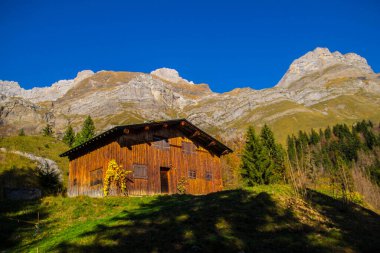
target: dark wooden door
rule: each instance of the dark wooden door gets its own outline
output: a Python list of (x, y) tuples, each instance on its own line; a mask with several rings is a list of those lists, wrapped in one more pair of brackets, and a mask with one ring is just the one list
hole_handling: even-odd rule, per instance
[(169, 179), (168, 174), (169, 168), (164, 167), (160, 167), (160, 173), (161, 189), (161, 193), (169, 193)]

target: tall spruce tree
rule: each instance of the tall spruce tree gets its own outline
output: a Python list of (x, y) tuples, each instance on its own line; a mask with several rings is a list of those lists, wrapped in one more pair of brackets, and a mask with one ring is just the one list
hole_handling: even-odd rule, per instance
[(315, 145), (320, 141), (320, 137), (318, 133), (313, 129), (311, 129), (310, 140), (309, 139), (309, 144), (314, 145)]
[(72, 147), (75, 141), (75, 134), (71, 125), (68, 125), (67, 129), (66, 130), (63, 138), (63, 142), (67, 144), (70, 147)]
[(95, 133), (95, 128), (94, 123), (91, 117), (89, 115), (84, 122), (81, 130), (76, 136), (74, 146), (76, 146), (80, 145), (84, 143), (93, 137), (94, 137)]
[(329, 126), (325, 129), (324, 134), (327, 141), (331, 138), (332, 132), (330, 126)]
[(274, 164), (272, 160), (269, 156), (266, 147), (262, 145), (260, 138), (256, 134), (253, 128), (249, 126), (247, 133), (246, 145), (243, 152), (241, 168), (241, 174), (243, 178), (248, 186), (252, 186), (256, 184), (268, 184), (273, 182), (275, 175), (273, 174)]
[(269, 127), (269, 126), (265, 124), (261, 131), (260, 135), (263, 146), (267, 149), (269, 157), (273, 160), (275, 168), (274, 169), (273, 173), (277, 180), (281, 180), (283, 178), (285, 170), (284, 159), (284, 151), (280, 144), (277, 144), (275, 140), (274, 135), (272, 131)]
[(294, 168), (297, 162), (296, 143), (295, 145), (296, 140), (295, 140), (296, 138), (293, 134), (292, 136), (288, 135), (287, 140), (287, 149), (288, 157)]

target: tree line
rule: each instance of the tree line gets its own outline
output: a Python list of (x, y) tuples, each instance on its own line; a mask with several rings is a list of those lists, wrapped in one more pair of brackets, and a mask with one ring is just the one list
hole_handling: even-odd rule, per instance
[[(62, 140), (65, 143), (70, 147), (74, 147), (80, 145), (89, 140), (95, 136), (95, 126), (93, 121), (91, 117), (87, 115), (87, 117), (83, 123), (81, 130), (79, 132), (75, 133), (73, 128), (72, 128), (71, 124), (68, 125), (64, 133)], [(53, 137), (54, 133), (53, 128), (51, 124), (47, 124), (42, 130), (41, 132), (43, 136), (48, 136)], [(20, 128), (18, 135), (21, 136), (25, 136), (25, 132), (23, 128), (21, 130)]]
[(81, 145), (95, 136), (95, 126), (93, 121), (91, 117), (89, 116), (88, 116), (83, 123), (81, 130), (76, 135), (71, 125), (68, 125), (63, 137), (63, 142), (67, 144), (69, 147), (73, 147)]
[(354, 192), (358, 191), (369, 198), (377, 197), (372, 201), (380, 205), (380, 152), (380, 124), (376, 125), (372, 122), (363, 120), (354, 124), (350, 127), (345, 124), (339, 124), (316, 131), (312, 128), (310, 132), (299, 131), (297, 135), (288, 135), (286, 149), (277, 143), (270, 128), (266, 125), (261, 129), (260, 134), (256, 134), (255, 130), (250, 126), (247, 131), (245, 145), (241, 153), (240, 173), (243, 184), (250, 186), (257, 184), (268, 184), (282, 182), (291, 183), (299, 193), (304, 194), (306, 188), (326, 184), (347, 201)]
[[(298, 136), (293, 135), (287, 137), (287, 151), (289, 162), (289, 167), (298, 175), (298, 185), (307, 184), (318, 184), (321, 180), (325, 179), (333, 189), (341, 192), (343, 198), (347, 200), (353, 192), (359, 188), (358, 184), (365, 183), (357, 181), (366, 179), (367, 189), (372, 183), (380, 187), (380, 125), (375, 125), (370, 121), (362, 121), (354, 124), (350, 127), (345, 124), (337, 124), (332, 127), (317, 131), (313, 130), (309, 133), (299, 131)], [(304, 182), (300, 182), (299, 178), (303, 178)]]

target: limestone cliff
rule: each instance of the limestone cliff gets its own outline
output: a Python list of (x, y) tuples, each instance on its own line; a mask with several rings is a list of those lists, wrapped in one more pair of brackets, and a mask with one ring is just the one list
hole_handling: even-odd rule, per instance
[(343, 54), (337, 52), (331, 53), (327, 48), (317, 48), (293, 62), (284, 76), (274, 88), (259, 90), (247, 88), (235, 90), (221, 94), (212, 92), (206, 84), (196, 84), (181, 77), (176, 70), (163, 68), (147, 73), (103, 71), (95, 73), (91, 71), (80, 72), (75, 79), (59, 81), (50, 87), (24, 90), (15, 82), (0, 82), (0, 129), (2, 135), (15, 133), (21, 128), (25, 128), (27, 133), (36, 133), (48, 122), (53, 125), (57, 134), (61, 134), (70, 122), (77, 130), (86, 116), (90, 115), (94, 118), (98, 130), (102, 131), (115, 125), (139, 122), (146, 120), (159, 120), (182, 117), (186, 117), (209, 132), (231, 138), (241, 135), (248, 125), (261, 126), (266, 123), (272, 126), (281, 139), (287, 134), (315, 127), (321, 127), (339, 122), (352, 122), (364, 118), (380, 120), (380, 76), (374, 73), (365, 59), (353, 53)]

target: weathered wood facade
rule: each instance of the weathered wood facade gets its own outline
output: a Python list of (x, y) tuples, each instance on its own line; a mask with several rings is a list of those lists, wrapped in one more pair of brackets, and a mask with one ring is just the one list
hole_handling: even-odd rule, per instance
[[(186, 179), (186, 192), (190, 194), (204, 194), (221, 190), (223, 186), (220, 163), (220, 156), (233, 151), (184, 119), (176, 120), (115, 127), (83, 144), (66, 152), (60, 156), (68, 156), (70, 160), (68, 190), (68, 196), (87, 195), (97, 197), (103, 196), (103, 180), (110, 160), (115, 159), (124, 169), (132, 171), (128, 183), (128, 195), (148, 195), (162, 193), (174, 194), (178, 192), (178, 182), (182, 179)], [(117, 188), (110, 193), (117, 194)]]

